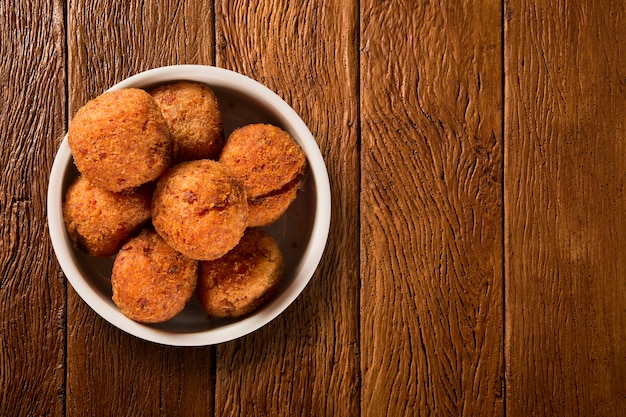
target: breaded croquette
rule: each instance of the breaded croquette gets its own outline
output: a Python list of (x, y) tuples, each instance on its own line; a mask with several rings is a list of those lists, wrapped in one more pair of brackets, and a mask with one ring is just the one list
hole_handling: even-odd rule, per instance
[(233, 174), (231, 170), (216, 161), (209, 160), (186, 161), (171, 168), (159, 180), (152, 200), (152, 218), (155, 229), (173, 248), (193, 259), (200, 260), (211, 260), (219, 258), (237, 245), (247, 226), (248, 216), (248, 207), (245, 190), (242, 181)]
[(146, 228), (141, 233), (124, 244), (114, 262), (111, 280), (113, 295), (113, 300), (123, 314), (133, 320), (145, 323), (157, 323), (166, 321), (172, 318), (182, 311), (195, 291), (197, 282), (198, 262), (186, 257), (173, 249), (153, 230)]
[(285, 131), (276, 126), (268, 124), (250, 124), (237, 129), (230, 134), (220, 157), (220, 162), (232, 169), (236, 175), (243, 179), (248, 198), (257, 198), (274, 192), (291, 182), (298, 176), (304, 174), (306, 163), (305, 154), (296, 141)]
[(64, 218), (69, 235), (73, 242), (74, 246), (92, 256), (101, 257), (111, 256), (117, 252), (128, 237), (150, 219), (151, 211), (151, 190), (145, 187), (119, 193), (115, 193), (93, 185), (83, 176), (79, 176), (68, 188), (63, 206)]
[(249, 313), (259, 308), (271, 298), (279, 288), (284, 270), (284, 263), (282, 254), (276, 241), (271, 235), (259, 229), (251, 228), (246, 231), (239, 244), (222, 258), (212, 261), (199, 263), (199, 275), (196, 293), (207, 315), (215, 317), (239, 317)]
[(277, 221), (283, 215), (294, 200), (296, 199), (298, 191), (303, 188), (304, 178), (301, 176), (285, 186), (275, 193), (268, 195), (252, 199), (248, 199), (248, 206), (249, 210), (248, 219), (248, 227), (260, 227), (267, 226)]
[(180, 81), (172, 83), (163, 84), (150, 91), (160, 108), (171, 132), (175, 147), (174, 158), (176, 162), (199, 159), (216, 159), (219, 155), (224, 144), (222, 119), (217, 99), (212, 89), (208, 86), (202, 83), (186, 81)]
[(298, 190), (302, 188), (306, 166), (305, 154), (295, 140), (285, 131), (275, 126), (267, 124), (250, 124), (235, 130), (229, 137), (220, 157), (220, 162), (231, 168), (243, 181), (246, 188), (250, 213), (248, 226), (252, 227), (269, 225), (282, 216), (296, 197)]
[(172, 142), (167, 125), (155, 100), (143, 90), (131, 88), (103, 93), (80, 108), (71, 122), (68, 133), (68, 141), (77, 169), (95, 185), (114, 192), (130, 189), (154, 180), (161, 175), (170, 164), (172, 155)]

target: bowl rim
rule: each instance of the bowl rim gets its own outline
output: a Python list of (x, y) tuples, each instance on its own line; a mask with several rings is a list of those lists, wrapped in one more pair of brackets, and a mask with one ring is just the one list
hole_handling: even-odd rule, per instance
[(315, 184), (315, 211), (310, 239), (295, 273), (295, 277), (289, 289), (276, 297), (268, 308), (264, 308), (241, 320), (206, 330), (189, 333), (174, 333), (133, 321), (125, 316), (113, 305), (104, 299), (88, 281), (83, 278), (76, 261), (72, 255), (72, 243), (67, 233), (63, 217), (62, 205), (64, 197), (63, 185), (66, 172), (72, 167), (72, 157), (66, 134), (61, 142), (53, 163), (48, 184), (47, 209), (49, 232), (55, 254), (63, 272), (73, 288), (84, 301), (100, 316), (113, 325), (125, 332), (145, 340), (169, 346), (208, 346), (233, 340), (253, 332), (264, 326), (282, 313), (302, 292), (316, 271), (326, 246), (330, 227), (331, 211), (331, 195), (328, 173), (320, 150), (309, 129), (292, 107), (270, 89), (245, 75), (220, 67), (201, 65), (172, 65), (152, 69), (138, 73), (110, 87), (107, 91), (133, 87), (143, 88), (161, 83), (179, 80), (189, 80), (203, 82), (215, 87), (243, 92), (259, 103), (273, 109), (279, 122), (293, 135), (305, 152), (309, 166), (309, 170)]

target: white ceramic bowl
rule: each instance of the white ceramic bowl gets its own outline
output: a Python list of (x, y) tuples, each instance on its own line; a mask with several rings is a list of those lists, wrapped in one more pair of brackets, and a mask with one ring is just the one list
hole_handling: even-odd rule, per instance
[(290, 106), (268, 88), (243, 75), (221, 68), (193, 65), (181, 65), (158, 68), (137, 74), (113, 86), (110, 90), (132, 87), (146, 88), (161, 83), (178, 80), (191, 80), (205, 83), (211, 86), (219, 100), (223, 118), (225, 136), (241, 125), (260, 122), (272, 123), (288, 131), (302, 147), (307, 156), (308, 168), (305, 188), (282, 218), (266, 229), (278, 240), (285, 259), (285, 273), (279, 293), (267, 304), (253, 314), (240, 319), (208, 319), (194, 296), (183, 312), (170, 321), (156, 325), (148, 325), (135, 322), (124, 316), (113, 302), (110, 281), (113, 257), (102, 259), (89, 257), (73, 248), (63, 221), (62, 204), (67, 187), (78, 174), (74, 164), (66, 136), (60, 146), (51, 171), (48, 192), (48, 211), (49, 229), (54, 250), (65, 275), (80, 297), (97, 313), (109, 322), (124, 331), (143, 339), (162, 344), (177, 346), (198, 346), (215, 344), (238, 338), (259, 329), (283, 312), (301, 293), (315, 272), (326, 245), (330, 222), (330, 190), (327, 170), (319, 149), (307, 126)]

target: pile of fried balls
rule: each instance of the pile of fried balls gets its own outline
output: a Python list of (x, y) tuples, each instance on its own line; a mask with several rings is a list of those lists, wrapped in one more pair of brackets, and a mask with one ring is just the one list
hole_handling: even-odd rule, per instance
[(283, 256), (275, 238), (262, 229), (280, 218), (296, 198), (305, 181), (306, 157), (298, 143), (284, 130), (271, 124), (250, 124), (238, 127), (225, 139), (218, 98), (207, 84), (177, 80), (148, 89), (129, 88), (106, 92), (88, 102), (77, 111), (69, 126), (68, 141), (79, 175), (68, 188), (63, 204), (64, 220), (74, 247), (93, 257), (114, 257), (111, 279), (113, 301), (125, 316), (141, 323), (158, 323), (170, 320), (181, 312), (195, 293), (208, 317), (241, 317), (254, 311), (271, 299), (279, 289), (284, 271)]

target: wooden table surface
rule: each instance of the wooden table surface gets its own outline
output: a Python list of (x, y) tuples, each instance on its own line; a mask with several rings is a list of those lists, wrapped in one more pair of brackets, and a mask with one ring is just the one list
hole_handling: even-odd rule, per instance
[[(0, 0), (0, 125), (2, 189), (0, 196), (0, 416), (426, 416), (624, 416), (626, 404), (626, 4), (621, 0), (581, 1), (432, 1), (312, 0), (186, 1)], [(71, 117), (82, 104), (125, 77), (150, 68), (181, 63), (214, 65), (238, 71), (263, 83), (287, 101), (307, 123), (321, 149), (329, 171), (333, 199), (330, 238), (320, 266), (306, 290), (284, 314), (250, 336), (215, 346), (192, 348), (165, 347), (127, 335), (105, 322), (81, 300), (66, 280), (53, 252), (47, 228), (46, 189), (52, 162)]]

